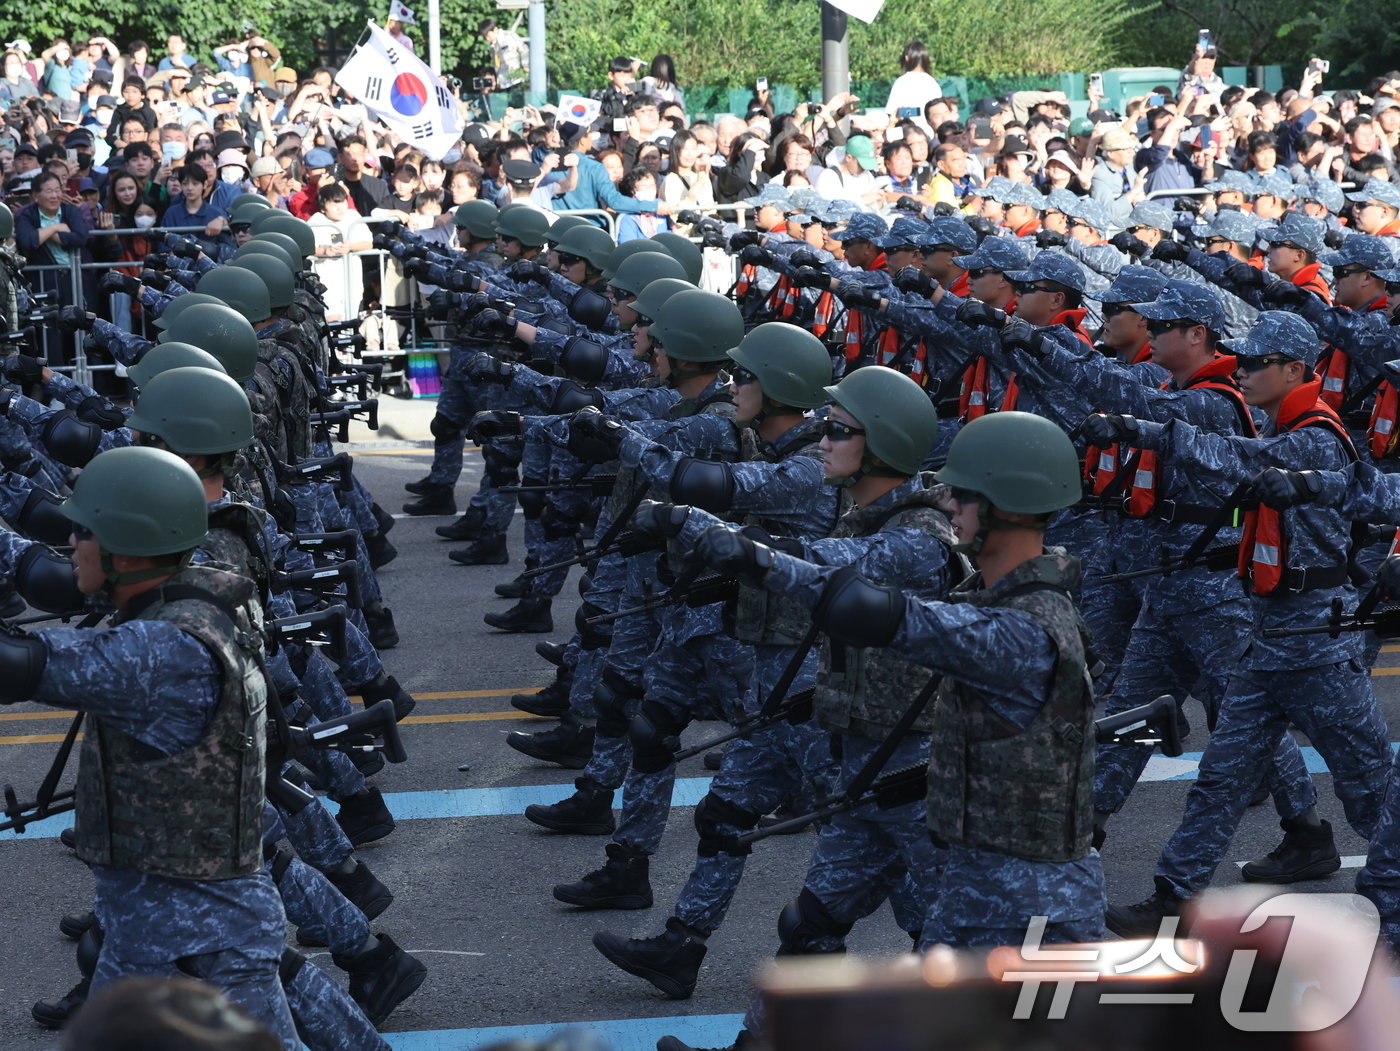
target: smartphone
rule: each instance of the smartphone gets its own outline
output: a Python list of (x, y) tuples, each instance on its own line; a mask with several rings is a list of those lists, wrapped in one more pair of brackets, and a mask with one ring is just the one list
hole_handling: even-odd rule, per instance
[(1198, 140), (1198, 144), (1200, 148), (1209, 148), (1213, 143), (1213, 129), (1208, 125), (1204, 125), (1199, 129)]
[(1198, 38), (1197, 47), (1203, 52), (1213, 48), (1213, 33), (1208, 29), (1201, 29), (1198, 34)]
[(968, 125), (971, 137), (976, 140), (986, 140), (992, 138), (993, 134), (990, 120), (977, 119), (972, 121)]
[(1166, 95), (1159, 93), (1155, 93), (1148, 96), (1146, 103), (1149, 108), (1155, 108), (1163, 106), (1166, 101)]
[(1330, 70), (1330, 61), (1314, 58), (1309, 61), (1308, 66), (1309, 70), (1322, 74), (1327, 74)]
[(1102, 96), (1103, 92), (1103, 78), (1101, 73), (1092, 73), (1089, 77), (1089, 95)]
[(627, 121), (625, 117), (619, 117), (612, 120), (612, 128), (613, 132), (625, 132), (628, 130), (627, 125)]
[(76, 163), (78, 158), (78, 152), (74, 149), (66, 149), (65, 152), (66, 158), (69, 163)]
[(916, 119), (919, 115), (919, 111), (918, 107), (907, 106), (905, 107), (899, 107), (896, 112), (897, 118), (902, 120), (907, 119)]
[(767, 92), (769, 89), (769, 85), (768, 78), (766, 76), (757, 78), (756, 85), (756, 92), (760, 94)]

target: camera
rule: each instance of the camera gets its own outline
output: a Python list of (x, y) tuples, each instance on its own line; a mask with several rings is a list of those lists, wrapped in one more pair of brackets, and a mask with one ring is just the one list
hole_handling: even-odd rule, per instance
[(1316, 58), (1309, 59), (1308, 70), (1321, 74), (1327, 74), (1330, 70), (1330, 61)]
[(454, 93), (460, 91), (462, 84), (462, 80), (454, 75), (447, 75), (444, 79), (449, 89)]
[(474, 77), (472, 80), (472, 87), (473, 91), (480, 92), (485, 91), (487, 87), (487, 82), (486, 78), (480, 77)]

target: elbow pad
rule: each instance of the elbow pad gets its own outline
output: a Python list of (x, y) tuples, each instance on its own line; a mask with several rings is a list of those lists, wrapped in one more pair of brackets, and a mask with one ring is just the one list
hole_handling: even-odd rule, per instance
[(80, 468), (86, 465), (97, 452), (103, 430), (97, 424), (82, 420), (69, 410), (60, 410), (44, 420), (41, 426), (39, 435), (41, 443), (55, 459), (69, 467)]
[(603, 409), (603, 398), (600, 390), (585, 388), (571, 380), (564, 380), (558, 385), (551, 403), (550, 411), (551, 415), (570, 415), (580, 409), (591, 406)]
[(581, 288), (571, 299), (568, 309), (569, 317), (590, 329), (602, 330), (611, 314), (611, 304), (605, 297), (588, 288)]
[(596, 383), (603, 379), (609, 355), (607, 349), (599, 344), (581, 337), (575, 337), (564, 346), (559, 359), (560, 366), (567, 375), (585, 382)]
[(892, 641), (902, 625), (905, 615), (905, 598), (899, 589), (874, 585), (864, 578), (854, 567), (846, 566), (836, 571), (829, 579), (813, 611), (815, 623), (833, 639), (851, 647), (861, 648), (885, 646)]
[(673, 502), (694, 506), (713, 513), (729, 512), (733, 505), (735, 484), (731, 468), (728, 464), (696, 459), (688, 456), (681, 459), (674, 470), (670, 486), (670, 497)]
[(30, 605), (47, 613), (66, 613), (82, 609), (86, 599), (77, 588), (70, 560), (39, 544), (27, 547), (18, 560), (13, 582), (18, 593)]
[(28, 493), (14, 523), (16, 531), (29, 538), (53, 546), (67, 545), (73, 522), (60, 510), (63, 501), (45, 489), (33, 488)]
[(29, 701), (37, 688), (47, 662), (48, 651), (46, 645), (40, 638), (17, 632), (0, 632), (0, 704), (14, 704)]

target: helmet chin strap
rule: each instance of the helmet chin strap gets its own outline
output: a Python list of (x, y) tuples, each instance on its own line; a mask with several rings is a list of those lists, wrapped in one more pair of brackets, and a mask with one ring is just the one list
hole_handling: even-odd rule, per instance
[(876, 463), (875, 458), (868, 451), (863, 453), (861, 463), (858, 469), (850, 475), (830, 477), (823, 479), (825, 484), (844, 489), (851, 488), (866, 476), (905, 479), (909, 476), (884, 464)]
[(959, 543), (952, 546), (953, 551), (971, 557), (975, 557), (980, 554), (990, 533), (995, 530), (1010, 530), (1026, 528), (1023, 524), (1012, 522), (993, 515), (991, 502), (982, 496), (978, 502), (978, 514), (979, 528), (971, 541)]
[(676, 387), (689, 380), (711, 374), (717, 370), (693, 369), (681, 369), (677, 367), (677, 359), (667, 354), (670, 369), (669, 380), (672, 387)]
[(109, 595), (118, 586), (133, 584), (174, 575), (182, 571), (188, 567), (194, 553), (193, 549), (183, 553), (179, 562), (172, 566), (162, 566), (122, 573), (115, 570), (111, 553), (103, 549), (100, 555), (100, 564), (104, 574), (102, 591)]

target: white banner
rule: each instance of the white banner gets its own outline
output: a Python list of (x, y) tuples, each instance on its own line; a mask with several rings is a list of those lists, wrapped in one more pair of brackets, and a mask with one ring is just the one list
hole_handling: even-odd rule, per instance
[(868, 24), (873, 23), (886, 0), (825, 0), (834, 7)]
[(441, 79), (419, 58), (396, 42), (371, 21), (368, 27), (369, 38), (354, 49), (334, 80), (402, 138), (434, 160), (440, 160), (459, 142), (462, 126), (454, 98)]

